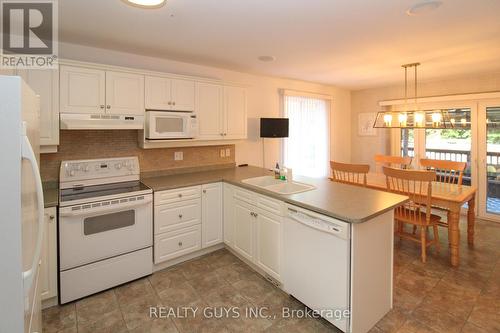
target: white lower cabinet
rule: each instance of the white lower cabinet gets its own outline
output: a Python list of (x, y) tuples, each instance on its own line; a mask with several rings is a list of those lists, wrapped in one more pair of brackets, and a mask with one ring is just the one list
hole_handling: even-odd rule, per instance
[(224, 243), (243, 257), (253, 263), (270, 276), (278, 281), (282, 281), (282, 222), (283, 202), (260, 194), (227, 184), (225, 184), (224, 191)]
[(267, 273), (276, 279), (281, 280), (281, 267), (282, 227), (281, 223), (282, 217), (261, 210), (257, 213), (256, 230), (256, 248), (255, 261), (258, 266)]
[(223, 242), (223, 225), (222, 192), (222, 183), (213, 183), (202, 185), (202, 247), (204, 248), (218, 244)]
[(233, 246), (236, 251), (247, 259), (253, 261), (254, 253), (254, 230), (255, 218), (253, 214), (252, 206), (236, 198), (233, 202), (234, 215), (233, 213), (234, 223), (234, 241)]
[(174, 231), (164, 233), (154, 236), (154, 252), (155, 264), (157, 264), (201, 249), (201, 225), (196, 225), (194, 226), (185, 228)]
[(56, 207), (52, 207), (50, 208), (46, 208), (44, 212), (44, 238), (42, 246), (40, 273), (40, 278), (39, 285), (41, 289), (41, 299), (46, 300), (57, 296), (57, 239), (57, 218)]
[(232, 248), (234, 239), (234, 220), (233, 197), (234, 193), (232, 185), (224, 183), (223, 188), (223, 238), (225, 244)]
[(223, 242), (223, 226), (222, 183), (211, 183), (202, 185), (155, 192), (154, 219), (154, 263), (158, 264)]

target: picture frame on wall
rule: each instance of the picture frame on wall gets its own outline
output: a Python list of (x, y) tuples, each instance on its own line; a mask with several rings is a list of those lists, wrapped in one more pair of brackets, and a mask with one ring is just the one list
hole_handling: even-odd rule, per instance
[(373, 127), (376, 117), (376, 113), (360, 113), (358, 116), (358, 135), (361, 136), (376, 136), (377, 134), (377, 129)]

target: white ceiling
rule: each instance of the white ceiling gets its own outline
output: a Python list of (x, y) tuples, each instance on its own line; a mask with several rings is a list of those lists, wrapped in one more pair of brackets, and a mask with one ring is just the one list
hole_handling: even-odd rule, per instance
[[(232, 69), (247, 72), (319, 82), (355, 89), (399, 83), (402, 79), (401, 64), (418, 61), (423, 63), (418, 72), (422, 80), (496, 71), (500, 71), (500, 0), (446, 0), (438, 10), (422, 16), (410, 17), (404, 12), (420, 0), (168, 0), (162, 9), (148, 10), (131, 7), (118, 0), (60, 0), (60, 40), (69, 42)], [(266, 63), (256, 60), (260, 55), (276, 56), (276, 62)]]

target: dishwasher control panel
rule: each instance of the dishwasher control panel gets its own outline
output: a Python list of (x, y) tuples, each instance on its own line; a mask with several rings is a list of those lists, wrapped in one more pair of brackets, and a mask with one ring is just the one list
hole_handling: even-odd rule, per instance
[(332, 234), (345, 239), (349, 239), (350, 231), (349, 233), (350, 226), (348, 223), (323, 215), (294, 206), (288, 204), (287, 209), (287, 216), (291, 219), (297, 222), (308, 226), (318, 230)]

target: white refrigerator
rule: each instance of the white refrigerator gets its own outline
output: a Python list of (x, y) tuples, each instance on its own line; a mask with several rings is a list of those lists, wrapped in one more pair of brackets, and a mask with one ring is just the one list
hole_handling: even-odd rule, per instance
[(38, 283), (40, 256), (43, 238), (43, 223), (44, 211), (43, 194), (39, 168), (39, 98), (19, 76), (0, 76), (0, 135), (1, 141), (0, 168), (0, 253), (2, 258), (0, 268), (0, 333), (41, 332), (41, 303)]

